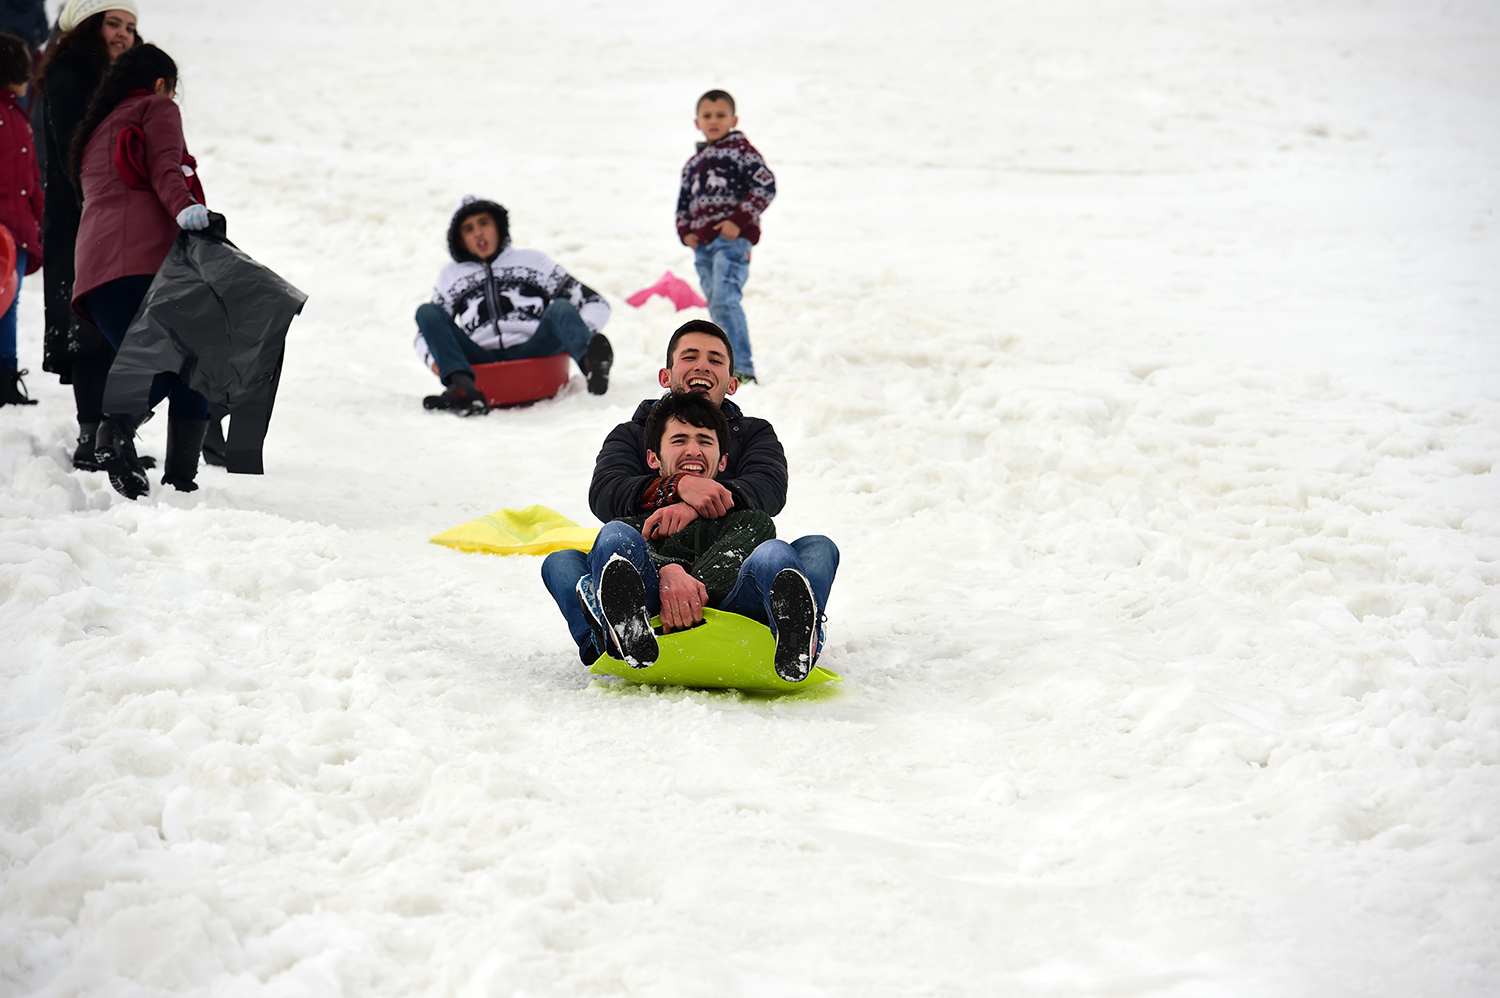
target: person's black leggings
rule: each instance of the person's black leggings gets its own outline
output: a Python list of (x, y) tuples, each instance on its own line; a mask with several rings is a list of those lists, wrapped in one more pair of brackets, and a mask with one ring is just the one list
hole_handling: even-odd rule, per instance
[[(85, 303), (95, 324), (118, 352), (128, 329), (145, 296), (155, 275), (125, 275), (88, 292)], [(210, 405), (203, 396), (189, 388), (175, 372), (161, 372), (156, 375), (152, 384), (149, 406), (153, 408), (164, 398), (171, 396), (169, 419), (208, 419)]]

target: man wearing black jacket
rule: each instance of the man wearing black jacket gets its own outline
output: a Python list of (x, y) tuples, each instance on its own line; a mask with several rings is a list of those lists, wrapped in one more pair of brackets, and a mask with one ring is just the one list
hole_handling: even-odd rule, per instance
[(659, 384), (673, 392), (697, 392), (705, 394), (722, 409), (731, 426), (727, 468), (716, 481), (679, 476), (663, 479), (646, 463), (645, 423), (656, 399), (643, 400), (630, 421), (619, 425), (607, 436), (597, 457), (589, 494), (591, 510), (603, 522), (675, 506), (681, 526), (698, 516), (717, 518), (734, 509), (758, 509), (774, 517), (785, 505), (788, 479), (786, 457), (772, 425), (765, 420), (744, 415), (736, 404), (725, 399), (739, 387), (732, 375), (733, 353), (725, 332), (711, 321), (693, 320), (676, 329), (668, 345), (667, 364), (659, 373)]

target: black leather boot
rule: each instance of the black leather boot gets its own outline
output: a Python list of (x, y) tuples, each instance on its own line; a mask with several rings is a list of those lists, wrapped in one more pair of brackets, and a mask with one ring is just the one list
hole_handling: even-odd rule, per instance
[(166, 452), (163, 462), (162, 485), (171, 485), (179, 491), (190, 492), (198, 488), (195, 480), (198, 468), (198, 462), (208, 430), (209, 419), (196, 419), (168, 416)]
[(95, 458), (108, 474), (112, 487), (119, 493), (132, 500), (149, 493), (149, 484), (144, 467), (136, 453), (134, 445), (135, 432), (141, 421), (141, 417), (110, 415), (98, 425)]
[(87, 422), (80, 421), (80, 427), (76, 448), (72, 456), (72, 463), (75, 469), (85, 471), (103, 471), (103, 467), (96, 458), (96, 439), (99, 423), (95, 421)]
[(0, 405), (12, 404), (17, 405), (34, 405), (38, 402), (28, 396), (22, 377), (29, 372), (25, 370), (2, 370), (0, 374)]

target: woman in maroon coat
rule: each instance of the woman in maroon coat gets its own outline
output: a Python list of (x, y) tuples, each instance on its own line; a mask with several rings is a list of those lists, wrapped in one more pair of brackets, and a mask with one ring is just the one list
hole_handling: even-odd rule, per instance
[(27, 89), (31, 64), (30, 53), (24, 40), (10, 33), (0, 33), (0, 109), (0, 224), (10, 231), (16, 247), (17, 293), (0, 319), (0, 404), (36, 404), (25, 392), (21, 379), (26, 372), (18, 369), (16, 335), (18, 302), (21, 278), (38, 270), (42, 262), (40, 231), (43, 203), (40, 177), (33, 136), (28, 117), (20, 102)]
[(114, 352), (99, 330), (73, 312), (74, 249), (81, 204), (68, 169), (70, 143), (95, 90), (112, 62), (138, 43), (136, 6), (133, 0), (118, 0), (107, 9), (98, 9), (98, 0), (69, 0), (57, 22), (61, 33), (50, 39), (34, 78), (31, 115), (37, 135), (45, 195), (42, 238), (47, 250), (42, 279), (45, 321), (41, 367), (72, 387), (79, 429), (72, 462), (78, 470), (99, 471), (94, 443), (103, 414), (103, 395)]
[[(74, 309), (92, 321), (118, 351), (154, 277), (181, 230), (207, 228), (208, 215), (191, 156), (187, 156), (179, 111), (173, 100), (177, 77), (176, 63), (155, 45), (141, 44), (119, 56), (101, 82), (74, 139), (69, 166), (84, 200), (75, 251)], [(198, 461), (207, 428), (208, 402), (186, 386), (175, 372), (162, 372), (153, 383), (150, 405), (171, 395), (163, 482), (184, 491), (194, 490)], [(150, 487), (133, 443), (134, 431), (147, 413), (108, 413), (97, 431), (96, 455), (117, 490), (131, 499), (146, 494)]]

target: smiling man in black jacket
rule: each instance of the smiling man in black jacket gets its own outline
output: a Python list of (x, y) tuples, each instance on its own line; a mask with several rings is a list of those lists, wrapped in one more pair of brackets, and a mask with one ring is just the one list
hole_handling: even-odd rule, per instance
[(768, 421), (744, 415), (736, 404), (725, 399), (739, 387), (732, 375), (734, 357), (726, 332), (707, 320), (693, 320), (676, 329), (667, 347), (667, 366), (659, 371), (659, 384), (673, 392), (696, 392), (704, 394), (722, 409), (731, 427), (726, 469), (716, 480), (678, 477), (662, 478), (648, 465), (644, 426), (656, 399), (642, 401), (630, 421), (618, 425), (606, 438), (597, 457), (589, 494), (591, 510), (603, 522), (680, 504), (695, 515), (715, 519), (734, 509), (758, 509), (774, 517), (785, 505), (788, 481), (786, 457), (774, 429)]
[[(648, 516), (669, 526), (666, 532), (673, 535), (700, 519), (720, 519), (735, 511), (757, 510), (774, 517), (786, 504), (788, 477), (785, 453), (769, 421), (744, 415), (737, 405), (725, 398), (739, 387), (733, 376), (733, 352), (725, 332), (711, 321), (693, 320), (678, 328), (670, 339), (659, 383), (673, 394), (698, 393), (720, 408), (728, 423), (728, 445), (723, 454), (723, 467), (716, 474), (664, 473), (648, 459), (646, 423), (659, 399), (643, 400), (630, 421), (618, 425), (609, 433), (598, 455), (590, 489), (590, 508), (602, 522)], [(585, 553), (570, 549), (552, 553), (543, 563), (541, 575), (566, 619), (586, 665), (604, 650), (597, 644), (575, 593), (578, 579), (590, 571)], [(838, 550), (826, 537), (800, 538), (791, 545), (804, 563), (820, 615), (838, 565)]]

